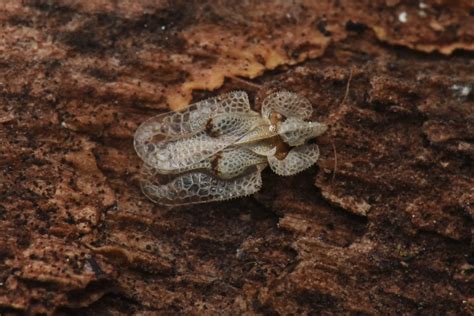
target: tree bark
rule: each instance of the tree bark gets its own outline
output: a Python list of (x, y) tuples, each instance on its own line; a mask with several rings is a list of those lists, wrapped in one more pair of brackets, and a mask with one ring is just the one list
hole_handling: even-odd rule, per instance
[[(21, 1), (5, 0), (0, 6), (0, 313), (130, 314), (135, 313), (231, 314), (474, 314), (474, 256), (472, 246), (474, 210), (474, 109), (474, 6), (471, 1), (368, 1), (200, 1), (103, 0)], [(169, 208), (153, 204), (139, 191), (140, 161), (133, 150), (133, 132), (142, 121), (166, 110), (180, 110), (190, 103), (234, 89), (247, 90), (256, 109), (269, 91), (289, 90), (307, 97), (314, 106), (313, 119), (330, 125), (327, 134), (317, 140), (322, 155), (316, 166), (293, 177), (279, 177), (267, 170), (263, 174), (263, 189), (253, 196), (227, 202)]]

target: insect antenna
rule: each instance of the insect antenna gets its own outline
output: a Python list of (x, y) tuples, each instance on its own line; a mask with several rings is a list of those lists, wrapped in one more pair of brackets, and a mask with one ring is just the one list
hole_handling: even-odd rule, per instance
[(340, 104), (339, 103), (339, 107), (343, 105), (345, 102), (348, 96), (351, 82), (352, 81), (353, 73), (353, 69), (351, 66), (350, 70), (349, 77), (347, 82), (344, 96)]
[[(339, 109), (343, 106), (346, 101), (347, 100), (353, 75), (353, 68), (351, 67), (350, 69), (348, 81), (347, 82), (344, 96), (340, 103), (338, 107)], [(332, 146), (333, 150), (334, 158), (333, 172), (332, 174), (331, 183), (333, 183), (334, 182), (337, 170), (337, 153), (334, 141), (332, 137), (330, 136)]]
[(345, 104), (349, 95), (350, 87), (353, 75), (353, 68), (351, 67), (349, 74), (349, 78), (348, 78), (346, 86), (344, 95), (341, 101), (337, 107), (335, 108), (336, 110), (331, 113), (326, 121), (326, 124), (331, 125), (332, 125), (336, 122), (348, 111), (348, 107)]

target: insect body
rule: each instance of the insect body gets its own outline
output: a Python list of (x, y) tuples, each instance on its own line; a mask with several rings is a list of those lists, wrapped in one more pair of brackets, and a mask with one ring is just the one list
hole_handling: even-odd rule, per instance
[(144, 194), (152, 200), (160, 204), (173, 205), (199, 203), (224, 200), (249, 195), (258, 191), (262, 187), (261, 172), (268, 165), (277, 175), (287, 176), (295, 174), (313, 165), (319, 157), (319, 150), (317, 144), (307, 144), (308, 140), (324, 133), (327, 129), (326, 125), (317, 122), (307, 121), (312, 113), (312, 107), (308, 100), (296, 94), (284, 91), (270, 94), (263, 102), (260, 114), (251, 109), (247, 94), (242, 91), (236, 91), (194, 103), (182, 112), (171, 112), (156, 116), (142, 123), (135, 133), (134, 142), (135, 150), (144, 163), (144, 172), (141, 184)]

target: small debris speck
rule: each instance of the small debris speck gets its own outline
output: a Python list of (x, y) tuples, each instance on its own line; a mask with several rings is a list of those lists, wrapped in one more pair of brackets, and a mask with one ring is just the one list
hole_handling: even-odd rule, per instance
[(419, 4), (419, 8), (422, 9), (426, 9), (428, 8), (428, 4), (427, 4), (422, 1), (420, 1)]
[(453, 84), (450, 88), (458, 98), (465, 98), (471, 93), (472, 89), (472, 85), (466, 84)]
[(402, 23), (406, 23), (408, 18), (408, 16), (407, 12), (401, 12), (398, 16), (399, 21)]

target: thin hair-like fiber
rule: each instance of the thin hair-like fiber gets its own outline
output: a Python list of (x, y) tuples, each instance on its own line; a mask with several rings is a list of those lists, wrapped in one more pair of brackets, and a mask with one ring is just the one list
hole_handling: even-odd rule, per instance
[[(333, 171), (331, 181), (332, 184), (334, 182), (337, 170), (337, 153), (336, 149), (335, 144), (332, 137), (330, 136), (332, 146), (334, 155), (334, 160)], [(340, 107), (344, 104), (347, 99), (349, 92), (351, 82), (353, 74), (353, 68), (351, 67), (348, 80), (347, 82), (344, 96), (341, 102), (338, 107)]]

